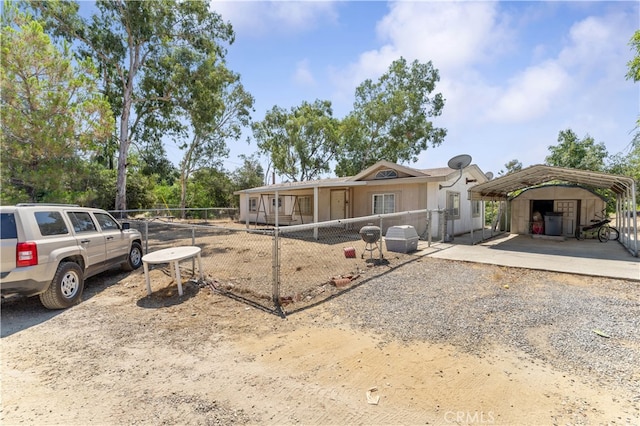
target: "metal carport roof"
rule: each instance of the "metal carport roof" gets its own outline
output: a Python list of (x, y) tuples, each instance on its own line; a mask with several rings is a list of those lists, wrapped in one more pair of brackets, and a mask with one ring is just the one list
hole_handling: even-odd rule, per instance
[(638, 256), (638, 230), (636, 204), (636, 194), (635, 181), (630, 177), (590, 171), (541, 165), (535, 165), (521, 170), (472, 187), (468, 191), (470, 200), (497, 201), (505, 201), (513, 191), (531, 187), (554, 181), (568, 182), (594, 188), (601, 188), (611, 190), (616, 196), (616, 225), (620, 233), (620, 241), (634, 256)]
[(635, 185), (633, 179), (629, 177), (590, 171), (541, 165), (534, 165), (527, 168), (520, 170), (481, 184), (476, 185), (469, 189), (470, 200), (505, 200), (511, 192), (521, 189), (543, 184), (552, 181), (560, 181), (569, 182), (591, 187), (609, 189), (618, 196), (629, 193), (629, 191), (635, 192)]

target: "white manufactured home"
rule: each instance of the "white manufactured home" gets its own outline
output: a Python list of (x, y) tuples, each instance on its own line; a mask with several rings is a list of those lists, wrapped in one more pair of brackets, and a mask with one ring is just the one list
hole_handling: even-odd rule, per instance
[[(470, 187), (489, 180), (477, 165), (472, 164), (458, 170), (447, 167), (420, 170), (381, 160), (355, 176), (276, 184), (242, 190), (235, 193), (240, 196), (240, 220), (248, 225), (259, 224), (275, 225), (278, 219), (278, 225), (303, 224), (417, 210), (448, 210), (448, 218), (456, 234), (482, 228), (482, 202), (468, 200), (468, 191)], [(431, 235), (439, 237), (438, 215), (434, 215), (431, 225)], [(428, 225), (424, 222), (416, 226), (417, 234), (424, 234)]]

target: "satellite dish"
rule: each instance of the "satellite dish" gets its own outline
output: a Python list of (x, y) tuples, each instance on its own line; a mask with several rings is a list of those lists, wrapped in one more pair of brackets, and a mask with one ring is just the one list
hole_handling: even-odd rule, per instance
[(448, 162), (448, 166), (452, 169), (459, 170), (460, 174), (458, 178), (452, 184), (444, 186), (439, 184), (439, 189), (452, 187), (454, 185), (458, 182), (462, 176), (463, 169), (468, 166), (469, 166), (472, 160), (471, 156), (466, 154), (463, 154), (452, 157)]
[(454, 157), (449, 160), (448, 163), (449, 168), (457, 170), (461, 170), (470, 165), (470, 164), (472, 160), (471, 156), (466, 154), (462, 154)]
[(485, 174), (485, 175), (488, 180), (492, 180), (494, 176), (494, 174), (490, 171)]

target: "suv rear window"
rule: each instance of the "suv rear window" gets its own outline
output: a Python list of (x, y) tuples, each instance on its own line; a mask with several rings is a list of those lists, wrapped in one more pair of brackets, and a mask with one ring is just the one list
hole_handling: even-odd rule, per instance
[(69, 233), (66, 225), (60, 212), (51, 211), (53, 212), (36, 212), (35, 217), (39, 227), (41, 235), (45, 236), (58, 235), (64, 235)]
[(17, 230), (14, 213), (0, 213), (0, 239), (17, 239)]

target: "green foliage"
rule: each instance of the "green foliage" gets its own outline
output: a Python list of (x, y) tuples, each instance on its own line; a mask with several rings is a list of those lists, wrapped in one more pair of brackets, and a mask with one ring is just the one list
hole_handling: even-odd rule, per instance
[(197, 206), (202, 208), (209, 207), (228, 207), (233, 205), (233, 185), (227, 173), (213, 168), (204, 168), (197, 171), (189, 183), (189, 197), (187, 201), (187, 206)]
[(116, 209), (125, 209), (127, 200), (126, 191), (128, 156), (131, 143), (135, 140), (150, 142), (158, 140), (169, 130), (175, 131), (176, 122), (174, 112), (178, 109), (186, 93), (193, 93), (193, 84), (199, 84), (185, 77), (185, 70), (196, 70), (204, 63), (213, 59), (219, 63), (227, 53), (220, 43), (232, 43), (234, 37), (231, 25), (222, 21), (221, 16), (211, 11), (209, 2), (204, 0), (193, 0), (182, 2), (167, 0), (144, 1), (100, 0), (96, 2), (97, 13), (87, 20), (77, 14), (79, 7), (75, 2), (55, 0), (39, 1), (32, 0), (28, 3), (44, 18), (54, 34), (63, 36), (77, 45), (79, 54), (93, 58), (99, 65), (100, 74), (103, 78), (103, 88), (119, 121), (118, 142), (118, 163)]
[(637, 30), (632, 37), (629, 44), (634, 52), (635, 56), (627, 64), (629, 70), (626, 76), (627, 79), (631, 79), (635, 82), (640, 82), (640, 30)]
[(513, 159), (506, 163), (505, 164), (505, 170), (501, 170), (499, 173), (500, 176), (509, 174), (522, 170), (523, 165), (522, 164), (519, 160), (515, 159)]
[(439, 73), (430, 62), (422, 63), (415, 61), (409, 65), (403, 57), (392, 63), (386, 73), (376, 82), (367, 79), (356, 89), (354, 109), (342, 123), (341, 134), (343, 148), (339, 154), (335, 172), (339, 176), (354, 175), (378, 161), (383, 160), (394, 162), (416, 162), (419, 154), (428, 148), (429, 144), (434, 147), (440, 145), (446, 135), (446, 129), (436, 128), (429, 119), (440, 115), (444, 106), (444, 99), (440, 93), (430, 96), (439, 80)]
[(63, 51), (58, 51), (44, 32), (42, 25), (28, 16), (13, 10), (10, 23), (6, 16), (2, 27), (1, 82), (1, 97), (2, 133), (0, 141), (3, 159), (1, 166), (3, 194), (3, 201), (45, 201), (74, 199), (74, 184), (84, 174), (82, 158), (96, 148), (100, 142), (109, 138), (113, 124), (113, 119), (107, 102), (98, 92), (96, 86), (96, 70), (90, 60), (74, 61), (68, 47), (63, 45)]
[(238, 75), (227, 70), (223, 63), (217, 63), (215, 57), (209, 57), (193, 71), (188, 68), (182, 69), (182, 78), (189, 83), (185, 85), (184, 95), (178, 98), (179, 108), (175, 109), (175, 121), (188, 123), (173, 126), (178, 143), (179, 147), (184, 153), (180, 164), (180, 176), (182, 190), (180, 207), (186, 207), (188, 186), (186, 183), (194, 172), (206, 168), (215, 168), (220, 166), (220, 159), (228, 156), (227, 142), (240, 140), (242, 128), (249, 125), (251, 111), (253, 107), (253, 98), (242, 86)]
[(332, 110), (330, 101), (317, 100), (312, 104), (305, 102), (289, 111), (276, 106), (266, 113), (264, 120), (253, 124), (253, 133), (260, 151), (268, 155), (276, 171), (293, 181), (304, 181), (318, 178), (323, 173), (330, 172), (330, 162), (335, 156), (339, 148), (338, 127), (338, 121), (332, 117)]
[(545, 163), (552, 166), (594, 171), (604, 171), (605, 165), (604, 161), (608, 154), (604, 143), (600, 143), (596, 144), (593, 138), (588, 135), (580, 141), (577, 136), (570, 128), (559, 132), (558, 139), (559, 144), (555, 146), (549, 146), (550, 155), (545, 158)]
[(250, 156), (240, 155), (240, 157), (243, 161), (243, 165), (235, 170), (231, 175), (231, 179), (233, 186), (233, 190), (235, 191), (257, 187), (264, 185), (264, 172), (262, 167), (258, 160), (254, 155)]
[(613, 174), (631, 177), (635, 180), (636, 186), (636, 201), (640, 209), (640, 133), (637, 133), (635, 138), (631, 143), (628, 150), (617, 154), (610, 157), (607, 172)]

